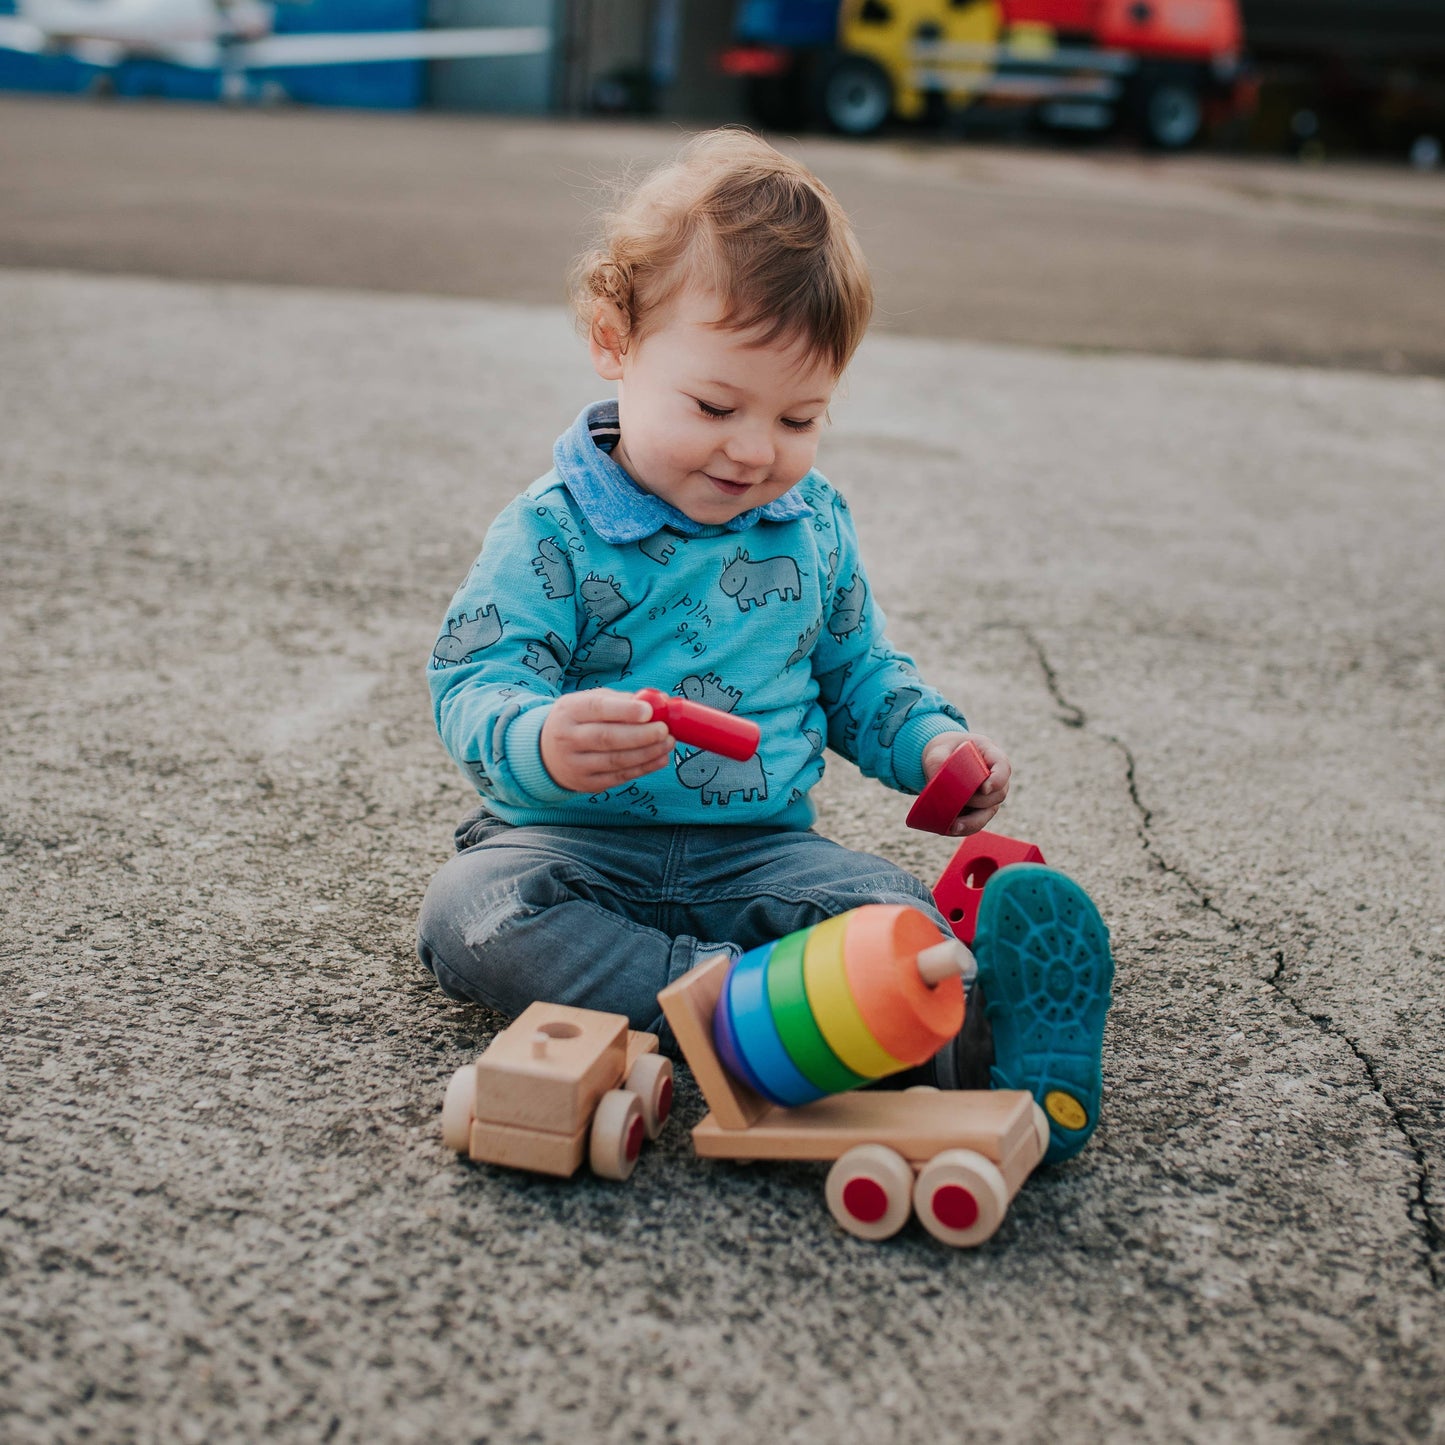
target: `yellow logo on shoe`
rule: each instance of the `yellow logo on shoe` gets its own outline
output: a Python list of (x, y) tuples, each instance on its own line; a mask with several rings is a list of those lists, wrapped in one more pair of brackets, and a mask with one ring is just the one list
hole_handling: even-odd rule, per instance
[(1050, 1118), (1063, 1127), (1073, 1130), (1083, 1129), (1087, 1123), (1087, 1114), (1084, 1108), (1076, 1099), (1064, 1092), (1056, 1090), (1048, 1093), (1044, 1100), (1044, 1107)]

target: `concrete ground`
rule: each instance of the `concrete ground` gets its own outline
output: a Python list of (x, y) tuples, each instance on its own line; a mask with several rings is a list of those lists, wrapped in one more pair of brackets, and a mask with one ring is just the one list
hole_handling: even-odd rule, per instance
[[(497, 508), (547, 464), (552, 437), (599, 388), (560, 308), (530, 304), (10, 268), (0, 272), (0, 736), (0, 1081), (0, 1435), (7, 1440), (651, 1440), (1346, 1441), (1445, 1440), (1445, 1082), (1442, 965), (1441, 568), (1445, 382), (1434, 378), (875, 334), (861, 352), (819, 461), (850, 496), (893, 634), (1014, 758), (1018, 781), (999, 828), (1034, 841), (1092, 891), (1113, 930), (1118, 966), (1102, 1125), (1086, 1153), (1029, 1181), (995, 1239), (974, 1252), (947, 1251), (914, 1226), (883, 1246), (844, 1237), (825, 1214), (818, 1167), (705, 1163), (686, 1140), (703, 1104), (684, 1078), (676, 1119), (627, 1185), (552, 1181), (460, 1163), (438, 1139), (441, 1088), (500, 1021), (444, 999), (411, 955), (415, 908), (468, 795), (431, 733), (422, 671), (442, 610)], [(935, 876), (951, 846), (903, 828), (904, 801), (835, 762), (822, 789), (824, 831)]]
[[(1445, 376), (1445, 175), (1366, 165), (1321, 167), (1203, 155), (1159, 159), (1123, 149), (1049, 150), (918, 139), (870, 145), (815, 137), (783, 141), (823, 174), (854, 218), (879, 284), (879, 328), (905, 334), (1108, 351), (1245, 359)], [(274, 112), (12, 98), (0, 101), (0, 264), (561, 303), (564, 275), (621, 166), (647, 167), (672, 154), (682, 134), (674, 125), (523, 122), (458, 116)]]

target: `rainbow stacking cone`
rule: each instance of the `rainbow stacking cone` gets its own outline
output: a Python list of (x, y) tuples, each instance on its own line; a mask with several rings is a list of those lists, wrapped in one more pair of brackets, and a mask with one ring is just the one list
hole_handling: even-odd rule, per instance
[(799, 1106), (924, 1063), (961, 1030), (964, 1013), (963, 979), (974, 973), (973, 957), (959, 941), (945, 936), (921, 911), (902, 904), (863, 906), (743, 954), (730, 970), (714, 1015), (714, 1039), (724, 1066), (763, 1097), (785, 1107)]

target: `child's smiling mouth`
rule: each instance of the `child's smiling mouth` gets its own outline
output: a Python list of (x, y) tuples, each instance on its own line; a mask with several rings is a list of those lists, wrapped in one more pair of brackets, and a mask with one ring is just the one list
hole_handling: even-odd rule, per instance
[(751, 484), (729, 480), (708, 473), (704, 473), (708, 480), (725, 495), (731, 497), (741, 496), (750, 489)]

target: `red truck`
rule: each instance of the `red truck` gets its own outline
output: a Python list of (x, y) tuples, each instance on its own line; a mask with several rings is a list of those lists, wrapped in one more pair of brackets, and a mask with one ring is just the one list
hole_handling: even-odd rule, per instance
[(737, 12), (735, 44), (720, 57), (724, 71), (747, 78), (756, 120), (765, 125), (821, 124), (844, 135), (870, 135), (890, 119), (937, 120), (968, 107), (1021, 107), (1047, 127), (1101, 130), (1127, 123), (1150, 147), (1178, 151), (1196, 142), (1213, 116), (1235, 111), (1247, 98), (1239, 0), (965, 0), (747, 0)]

